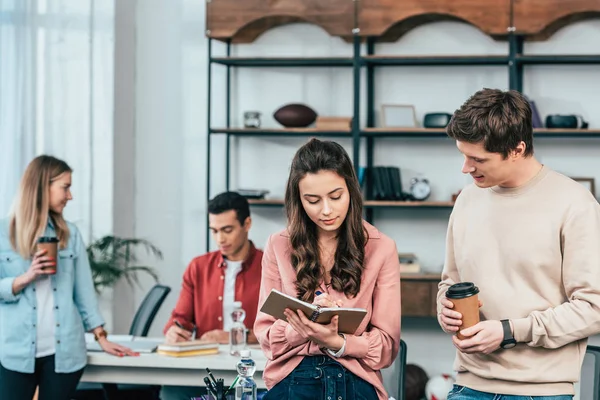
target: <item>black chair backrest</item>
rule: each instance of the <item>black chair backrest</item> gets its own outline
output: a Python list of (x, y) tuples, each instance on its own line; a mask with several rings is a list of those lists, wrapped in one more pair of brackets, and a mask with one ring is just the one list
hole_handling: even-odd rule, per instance
[(407, 351), (407, 346), (405, 342), (401, 339), (399, 352), (400, 366), (399, 380), (398, 391), (398, 400), (404, 400), (405, 396), (405, 379), (406, 373)]
[(600, 400), (600, 347), (589, 345), (587, 347), (581, 374), (580, 387), (580, 394), (579, 398), (582, 400)]
[(143, 337), (147, 336), (152, 323), (160, 307), (171, 290), (168, 286), (157, 284), (149, 291), (137, 310), (130, 328), (129, 334), (134, 336)]

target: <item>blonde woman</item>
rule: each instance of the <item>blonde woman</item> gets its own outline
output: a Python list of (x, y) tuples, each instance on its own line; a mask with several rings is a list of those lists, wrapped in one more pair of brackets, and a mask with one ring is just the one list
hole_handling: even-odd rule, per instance
[[(65, 162), (50, 156), (39, 156), (29, 164), (22, 179), (14, 211), (9, 219), (0, 222), (0, 400), (31, 399), (39, 385), (39, 400), (68, 400), (75, 390), (86, 363), (86, 349), (84, 331), (91, 331), (104, 351), (117, 356), (138, 355), (129, 349), (107, 341), (104, 322), (99, 312), (85, 246), (77, 228), (62, 217), (63, 210), (72, 197), (70, 189), (72, 170)], [(44, 251), (37, 251), (37, 240), (42, 237), (55, 237), (58, 241), (58, 256), (55, 260)]]

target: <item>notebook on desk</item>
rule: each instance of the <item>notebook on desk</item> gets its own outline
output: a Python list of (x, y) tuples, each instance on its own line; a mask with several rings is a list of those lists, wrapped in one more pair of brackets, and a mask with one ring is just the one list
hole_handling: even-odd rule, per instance
[(198, 339), (198, 340), (187, 341), (167, 344), (167, 342), (159, 345), (157, 350), (157, 354), (174, 357), (180, 357), (204, 355), (217, 354), (219, 351), (219, 344), (215, 342), (209, 342), (205, 340)]
[(323, 324), (328, 324), (335, 315), (339, 315), (338, 330), (341, 333), (353, 334), (362, 322), (367, 313), (367, 309), (357, 308), (348, 308), (338, 307), (324, 308), (305, 302), (274, 289), (272, 289), (260, 311), (279, 319), (286, 320), (284, 313), (285, 308), (293, 310), (301, 310), (311, 321)]

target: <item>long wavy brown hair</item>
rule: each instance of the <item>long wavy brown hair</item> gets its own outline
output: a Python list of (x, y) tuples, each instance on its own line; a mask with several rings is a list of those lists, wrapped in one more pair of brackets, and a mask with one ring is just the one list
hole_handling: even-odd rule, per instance
[(21, 181), (13, 212), (10, 218), (9, 236), (12, 247), (25, 259), (30, 258), (35, 252), (36, 242), (39, 236), (43, 235), (50, 217), (54, 225), (56, 235), (59, 240), (59, 248), (66, 248), (70, 233), (67, 224), (62, 215), (50, 210), (50, 184), (62, 174), (73, 171), (67, 163), (54, 157), (46, 155), (41, 155), (32, 160), (27, 167)]
[(301, 201), (299, 182), (308, 174), (315, 174), (321, 171), (333, 171), (345, 180), (349, 193), (350, 200), (348, 213), (338, 232), (337, 243), (333, 267), (330, 272), (332, 289), (343, 293), (348, 297), (355, 297), (360, 290), (362, 274), (364, 269), (365, 248), (368, 238), (362, 219), (363, 202), (359, 183), (350, 158), (342, 146), (335, 142), (312, 139), (298, 150), (293, 159), (285, 195), (285, 204), (291, 243), (291, 261), (296, 273), (297, 298), (312, 303), (314, 294), (324, 276), (325, 270), (321, 264), (318, 237), (318, 228), (306, 213)]

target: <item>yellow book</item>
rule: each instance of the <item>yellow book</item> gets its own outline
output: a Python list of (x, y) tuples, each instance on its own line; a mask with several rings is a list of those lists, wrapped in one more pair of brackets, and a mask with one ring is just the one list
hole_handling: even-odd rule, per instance
[(157, 349), (157, 353), (161, 355), (172, 357), (182, 357), (193, 356), (206, 355), (217, 354), (219, 351), (218, 345), (217, 347), (211, 348), (193, 350), (179, 351), (172, 351)]

